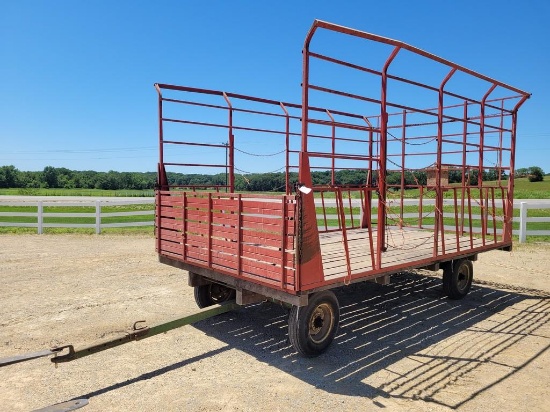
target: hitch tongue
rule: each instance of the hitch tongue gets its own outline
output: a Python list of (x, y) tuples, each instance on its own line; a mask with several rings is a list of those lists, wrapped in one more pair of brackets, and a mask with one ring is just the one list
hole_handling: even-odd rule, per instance
[(29, 353), (0, 359), (0, 367), (7, 366), (13, 364), (27, 361), (39, 358), (48, 356), (55, 355), (60, 351), (64, 349), (64, 347), (59, 348), (54, 348), (37, 352)]
[[(180, 327), (198, 322), (239, 308), (239, 306), (233, 300), (220, 305), (214, 306), (191, 315), (150, 327), (146, 326), (145, 321), (141, 320), (134, 323), (132, 329), (124, 335), (99, 342), (86, 347), (75, 350), (74, 345), (66, 345), (38, 352), (0, 359), (0, 367), (52, 355), (51, 361), (55, 364), (67, 362), (87, 356), (109, 349), (134, 341), (145, 339)], [(60, 354), (63, 350), (68, 350), (68, 353)]]

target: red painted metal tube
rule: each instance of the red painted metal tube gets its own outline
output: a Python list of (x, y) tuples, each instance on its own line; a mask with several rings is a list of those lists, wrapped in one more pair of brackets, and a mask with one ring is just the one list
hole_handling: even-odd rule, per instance
[(183, 228), (182, 233), (182, 254), (184, 261), (187, 257), (187, 228), (188, 218), (187, 193), (183, 191), (182, 208), (182, 220), (183, 218), (182, 224)]
[(459, 229), (458, 209), (457, 198), (457, 188), (453, 188), (454, 209), (455, 230), (455, 234), (456, 246), (458, 252), (460, 252), (460, 237), (461, 235)]
[(306, 40), (308, 46), (317, 28), (321, 28), (346, 34), (386, 44), (401, 48), (430, 59), (437, 62), (456, 69), (457, 70), (475, 77), (497, 85), (520, 94), (530, 96), (530, 94), (517, 88), (508, 85), (476, 72), (472, 70), (437, 56), (433, 54), (407, 44), (403, 42), (377, 35), (319, 20), (315, 20), (308, 33)]
[[(375, 70), (358, 65), (348, 62), (310, 51), (309, 56), (315, 58), (346, 67), (371, 74), (380, 76), (383, 74), (379, 71)], [(437, 92), (438, 88), (398, 76), (387, 74), (388, 79), (394, 80), (433, 91)], [(445, 91), (445, 94), (458, 99), (467, 101), (471, 103), (481, 103), (474, 99), (451, 92)], [(496, 106), (487, 105), (487, 107), (491, 107), (496, 109), (500, 109)]]
[(385, 236), (386, 200), (387, 145), (387, 129), (388, 117), (386, 103), (387, 81), (387, 71), (390, 65), (397, 55), (400, 49), (399, 47), (395, 47), (385, 63), (382, 71), (381, 98), (380, 115), (381, 119), (380, 130), (380, 143), (379, 148), (380, 152), (379, 161), (379, 170), (378, 183), (379, 187), (378, 200), (378, 220), (377, 243), (377, 261), (382, 265), (382, 251), (386, 250)]
[(242, 266), (243, 244), (243, 234), (242, 230), (243, 224), (242, 208), (243, 208), (242, 200), (243, 194), (237, 194), (237, 198), (238, 206), (237, 211), (238, 215), (237, 219), (238, 219), (237, 237), (238, 243), (237, 247), (238, 251), (237, 255), (237, 277), (242, 277)]
[(284, 104), (280, 101), (280, 108), (284, 111), (285, 115), (285, 191), (287, 195), (291, 194), (290, 182), (289, 177), (289, 165), (290, 143), (290, 118), (289, 113)]
[(222, 144), (218, 144), (198, 143), (192, 142), (174, 141), (164, 140), (164, 144), (184, 145), (193, 146), (211, 147), (222, 148), (226, 147), (226, 146)]
[(325, 111), (331, 120), (331, 149), (332, 153), (331, 160), (331, 184), (335, 186), (335, 157), (336, 143), (335, 126), (335, 122), (333, 117), (328, 109)]
[(500, 127), (499, 138), (498, 159), (498, 182), (499, 186), (501, 183), (502, 165), (503, 157), (502, 159), (503, 149), (504, 119), (504, 115), (503, 111), (504, 107), (504, 101), (501, 102), (502, 109), (500, 113)]
[[(463, 145), (462, 162), (461, 185), (462, 189), (461, 190), (461, 234), (465, 233), (464, 232), (464, 214), (465, 206), (464, 202), (465, 190), (466, 165), (467, 160), (466, 155), (466, 149), (468, 130), (468, 126), (466, 122), (463, 125), (463, 142), (462, 140)], [(467, 102), (464, 102), (463, 116), (466, 120), (468, 117), (468, 106)]]
[(443, 127), (443, 111), (444, 87), (457, 70), (453, 67), (442, 81), (439, 88), (438, 105), (438, 119), (437, 142), (436, 179), (436, 208), (435, 219), (434, 242), (433, 256), (436, 257), (438, 254), (439, 241), (438, 236), (441, 231), (441, 241), (442, 253), (445, 253), (444, 221), (443, 220), (443, 192), (441, 186), (441, 173), (442, 153), (443, 149), (442, 145)]
[(492, 209), (491, 211), (493, 219), (493, 239), (494, 243), (497, 243), (498, 239), (497, 238), (497, 224), (496, 215), (495, 194), (495, 188), (491, 186), (491, 199)]
[(480, 130), (479, 137), (480, 135), (479, 152), (479, 157), (478, 180), (478, 187), (481, 189), (483, 180), (484, 148), (485, 126), (485, 103), (490, 94), (494, 91), (497, 86), (496, 84), (492, 84), (492, 85), (489, 89), (485, 94), (482, 99), (480, 110)]
[(229, 166), (229, 182), (230, 192), (234, 192), (234, 146), (233, 123), (233, 108), (231, 102), (229, 98), (225, 92), (223, 92), (223, 96), (227, 104), (229, 109), (228, 116), (228, 136), (229, 162), (228, 160)]
[(402, 126), (402, 136), (401, 141), (402, 139), (401, 152), (401, 176), (400, 199), (400, 214), (399, 227), (401, 228), (403, 227), (404, 205), (405, 178), (405, 170), (406, 142), (406, 117), (407, 113), (404, 109), (403, 113)]
[(511, 242), (513, 213), (513, 203), (514, 187), (513, 183), (515, 175), (515, 156), (516, 140), (517, 118), (517, 112), (530, 95), (524, 95), (517, 103), (513, 109), (512, 120), (512, 128), (510, 148), (511, 148), (510, 159), (510, 175), (508, 180), (507, 201), (507, 206), (505, 210), (505, 228), (504, 232), (505, 242)]
[(344, 207), (341, 189), (337, 187), (336, 191), (337, 197), (337, 202), (338, 214), (340, 222), (341, 222), (342, 240), (345, 255), (346, 265), (349, 281), (351, 281), (352, 275), (350, 257), (349, 249), (348, 244), (346, 224), (346, 220), (344, 211)]

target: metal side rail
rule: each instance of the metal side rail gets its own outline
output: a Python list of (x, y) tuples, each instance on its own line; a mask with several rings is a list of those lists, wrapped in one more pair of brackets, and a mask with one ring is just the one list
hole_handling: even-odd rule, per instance
[(234, 310), (240, 307), (233, 301), (221, 305), (206, 309), (191, 315), (165, 323), (149, 327), (147, 326), (139, 326), (146, 321), (139, 321), (134, 323), (132, 330), (125, 335), (117, 338), (107, 340), (76, 350), (73, 345), (66, 345), (36, 352), (0, 359), (0, 367), (48, 356), (54, 356), (51, 360), (55, 364), (64, 362), (68, 362), (103, 351), (112, 348), (134, 341), (145, 339), (180, 327), (198, 322), (220, 314)]

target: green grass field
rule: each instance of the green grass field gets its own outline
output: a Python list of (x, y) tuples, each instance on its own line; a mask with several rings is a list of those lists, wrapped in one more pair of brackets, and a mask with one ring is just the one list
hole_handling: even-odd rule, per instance
[(0, 201), (2, 195), (21, 196), (82, 196), (105, 197), (154, 197), (154, 190), (113, 190), (91, 189), (55, 189), (33, 188), (27, 188), (23, 189), (19, 188), (2, 188), (0, 191)]

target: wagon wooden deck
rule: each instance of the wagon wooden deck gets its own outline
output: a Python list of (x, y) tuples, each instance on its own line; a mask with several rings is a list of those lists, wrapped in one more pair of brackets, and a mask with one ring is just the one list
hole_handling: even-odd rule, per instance
[[(407, 227), (401, 228), (389, 227), (386, 232), (388, 239), (386, 243), (387, 249), (382, 255), (382, 265), (386, 270), (390, 270), (394, 267), (411, 267), (421, 261), (426, 261), (434, 258), (434, 231)], [(341, 232), (320, 233), (320, 240), (324, 274), (326, 280), (344, 277), (348, 276), (348, 260), (346, 256), (343, 238)], [(352, 276), (376, 270), (373, 264), (373, 256), (370, 251), (369, 229), (355, 229), (347, 232), (347, 243), (349, 254), (349, 262)], [(470, 251), (475, 247), (483, 247), (482, 239), (468, 236), (459, 236), (457, 245), (457, 236), (453, 233), (445, 235), (445, 241), (438, 239), (438, 250), (443, 250), (443, 242), (447, 253), (456, 253), (462, 251)], [(374, 230), (373, 247), (377, 251), (377, 234)]]

